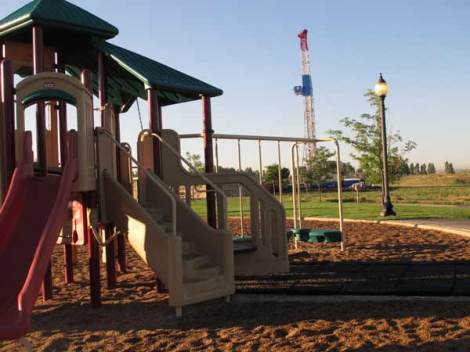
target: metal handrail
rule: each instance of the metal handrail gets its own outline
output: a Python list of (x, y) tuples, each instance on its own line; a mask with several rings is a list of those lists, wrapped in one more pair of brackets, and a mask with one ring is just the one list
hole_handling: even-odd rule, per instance
[[(299, 192), (296, 192), (295, 171), (296, 173), (294, 150), (301, 144), (314, 143), (331, 142), (335, 144), (336, 152), (337, 177), (338, 183), (341, 187), (338, 187), (338, 203), (340, 230), (342, 234), (341, 249), (344, 250), (346, 242), (346, 235), (344, 231), (344, 224), (343, 205), (342, 194), (341, 172), (340, 167), (341, 163), (340, 154), (340, 147), (337, 139), (333, 137), (321, 138), (301, 138), (293, 137), (271, 136), (249, 135), (227, 134), (212, 134), (212, 136), (216, 141), (216, 162), (218, 165), (218, 156), (217, 141), (222, 139), (229, 140), (236, 140), (238, 144), (238, 151), (240, 156), (240, 140), (258, 141), (259, 144), (262, 141), (272, 141), (278, 143), (278, 158), (279, 164), (278, 169), (279, 187), (280, 191), (282, 192), (282, 188), (281, 181), (282, 181), (280, 151), (280, 142), (293, 142), (291, 159), (292, 163), (292, 182), (294, 222), (295, 226), (298, 218), (300, 219), (299, 223), (301, 223), (300, 185), (298, 185)], [(202, 138), (205, 135), (198, 133), (197, 133), (179, 135), (180, 139)], [(239, 168), (241, 168), (240, 157), (239, 155)], [(280, 193), (280, 200), (282, 204), (282, 194)], [(262, 164), (260, 158), (260, 174)], [(296, 195), (298, 198), (298, 205), (296, 202)], [(297, 164), (299, 164), (299, 160), (297, 155)], [(299, 177), (297, 177), (297, 183), (299, 183)], [(241, 208), (241, 216), (243, 216), (243, 212)]]
[(146, 169), (145, 166), (132, 156), (132, 155), (127, 149), (123, 147), (119, 141), (115, 139), (113, 135), (107, 130), (99, 127), (95, 129), (99, 133), (103, 134), (109, 138), (120, 150), (124, 151), (131, 161), (135, 163), (170, 199), (172, 203), (172, 231), (174, 236), (177, 236), (177, 202), (176, 195), (170, 190), (166, 184), (151, 172)]
[[(332, 141), (332, 138), (318, 138), (314, 139), (306, 138), (286, 137), (278, 136), (239, 135), (235, 134), (218, 134), (216, 133), (211, 136), (214, 138), (221, 139), (238, 140), (246, 140), (259, 141), (257, 140), (266, 141), (272, 141), (291, 142), (308, 143), (323, 142), (327, 142)], [(187, 139), (203, 137), (203, 134), (199, 133), (195, 133), (191, 134), (183, 134), (179, 135), (180, 139)]]
[(224, 222), (223, 227), (225, 227), (227, 220), (227, 197), (221, 188), (220, 188), (211, 180), (204, 174), (199, 171), (185, 158), (174, 148), (163, 138), (159, 134), (154, 133), (150, 130), (144, 130), (141, 136), (141, 142), (144, 135), (149, 135), (158, 140), (169, 149), (172, 154), (173, 154), (196, 174), (203, 179), (206, 183), (212, 187), (212, 190), (206, 190), (207, 193), (213, 191), (217, 193), (222, 197), (223, 207), (222, 211), (224, 218)]

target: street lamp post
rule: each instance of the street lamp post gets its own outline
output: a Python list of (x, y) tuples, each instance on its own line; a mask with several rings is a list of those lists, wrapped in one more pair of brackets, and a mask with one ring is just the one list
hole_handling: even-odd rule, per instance
[(387, 139), (386, 130), (385, 107), (385, 99), (388, 92), (388, 86), (381, 73), (379, 80), (375, 86), (375, 94), (379, 97), (380, 103), (381, 132), (382, 146), (382, 153), (383, 175), (383, 210), (381, 214), (383, 216), (396, 216), (390, 196), (388, 176), (388, 156)]

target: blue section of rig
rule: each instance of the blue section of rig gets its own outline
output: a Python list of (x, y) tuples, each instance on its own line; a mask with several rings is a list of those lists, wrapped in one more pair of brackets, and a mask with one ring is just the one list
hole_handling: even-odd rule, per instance
[(312, 96), (313, 94), (312, 84), (311, 77), (310, 75), (302, 75), (303, 91), (303, 96)]

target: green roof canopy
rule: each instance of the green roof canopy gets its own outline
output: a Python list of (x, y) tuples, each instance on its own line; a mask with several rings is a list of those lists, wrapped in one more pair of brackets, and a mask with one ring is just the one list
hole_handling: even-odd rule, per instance
[(182, 102), (197, 99), (202, 95), (211, 96), (211, 97), (222, 95), (223, 91), (202, 81), (183, 73), (163, 64), (118, 46), (103, 41), (95, 43), (95, 46), (109, 57), (111, 61), (115, 62), (117, 65), (125, 70), (147, 88), (155, 88), (156, 90), (169, 93), (167, 97), (171, 100), (177, 100), (174, 102)]
[(218, 96), (223, 94), (222, 90), (158, 62), (113, 44), (102, 41), (93, 42), (92, 49), (70, 52), (63, 57), (68, 72), (78, 78), (81, 68), (87, 68), (93, 72), (94, 93), (98, 93), (97, 70), (97, 52), (105, 53), (106, 60), (107, 80), (108, 86), (108, 100), (117, 105), (122, 106), (125, 112), (131, 106), (137, 97), (146, 99), (146, 89), (151, 88), (156, 89), (162, 106), (198, 100), (203, 95), (210, 97)]
[[(97, 59), (100, 52), (105, 55), (107, 79), (108, 101), (121, 107), (122, 111), (127, 111), (138, 97), (147, 99), (146, 89), (153, 88), (157, 90), (161, 106), (197, 100), (202, 96), (214, 97), (223, 94), (222, 90), (165, 65), (106, 41), (118, 34), (118, 29), (94, 15), (64, 0), (34, 0), (0, 21), (0, 39), (31, 43), (31, 28), (34, 24), (44, 28), (44, 44), (57, 50), (68, 73), (78, 78), (82, 69), (89, 69), (93, 74), (93, 84), (94, 94), (98, 93), (97, 75), (98, 71)], [(33, 74), (31, 67), (23, 66), (16, 69), (16, 73), (24, 76)]]
[(34, 0), (1, 20), (0, 21), (0, 37), (4, 37), (8, 34), (33, 25), (41, 25), (45, 27), (51, 27), (64, 29), (84, 34), (96, 36), (108, 39), (116, 36), (119, 32), (117, 28), (87, 11), (64, 0)]

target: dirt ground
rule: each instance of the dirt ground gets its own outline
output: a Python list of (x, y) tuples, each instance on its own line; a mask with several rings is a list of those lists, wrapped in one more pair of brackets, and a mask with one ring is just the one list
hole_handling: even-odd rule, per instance
[[(346, 236), (346, 251), (342, 252), (338, 243), (317, 244), (299, 243), (297, 251), (290, 244), (290, 258), (292, 263), (313, 262), (395, 262), (431, 262), (470, 261), (470, 239), (457, 235), (447, 234), (436, 231), (424, 230), (413, 228), (405, 228), (401, 226), (393, 226), (378, 224), (352, 223), (345, 223), (344, 228)], [(339, 227), (338, 222), (327, 222), (311, 221), (303, 223), (304, 227), (322, 229), (335, 229)]]
[[(38, 302), (34, 313), (32, 331), (28, 336), (35, 346), (35, 351), (470, 351), (470, 303), (414, 302), (320, 304), (306, 303), (226, 303), (222, 300), (191, 306), (184, 309), (182, 318), (177, 319), (168, 304), (166, 295), (156, 293), (153, 274), (131, 250), (129, 257), (129, 272), (118, 275), (118, 287), (110, 291), (103, 288), (103, 306), (99, 309), (92, 309), (88, 303), (87, 269), (84, 249), (79, 251), (80, 262), (75, 269), (75, 284), (63, 285), (62, 256), (58, 248), (54, 256), (54, 299), (46, 303)], [(470, 241), (457, 236), (420, 230), (379, 225), (348, 224), (346, 228), (349, 238), (347, 252), (341, 253), (336, 244), (318, 246), (306, 244), (290, 254), (293, 262), (317, 261), (398, 261), (431, 260), (438, 261), (470, 259)], [(0, 342), (0, 351), (19, 351), (16, 342)], [(318, 223), (315, 227), (334, 227), (334, 224)]]

